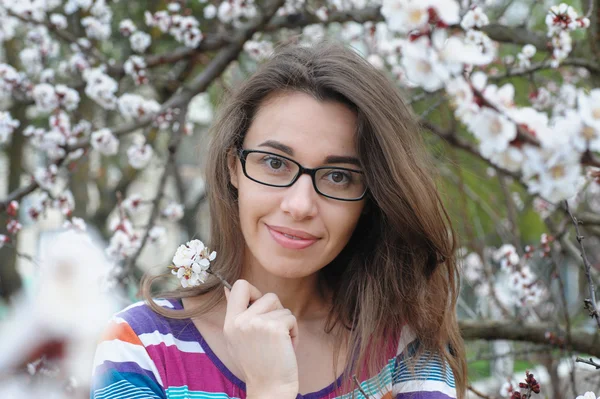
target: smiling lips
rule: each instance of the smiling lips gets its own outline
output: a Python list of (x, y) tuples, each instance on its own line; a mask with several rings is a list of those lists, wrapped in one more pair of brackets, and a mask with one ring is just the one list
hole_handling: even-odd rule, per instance
[(278, 226), (272, 226), (266, 225), (269, 232), (276, 242), (285, 248), (290, 249), (303, 249), (308, 247), (317, 242), (319, 238), (305, 232)]

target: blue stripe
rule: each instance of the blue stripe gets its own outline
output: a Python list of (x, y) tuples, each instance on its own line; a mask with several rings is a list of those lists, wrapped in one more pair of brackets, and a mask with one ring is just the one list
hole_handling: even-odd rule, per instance
[(144, 375), (135, 373), (125, 372), (121, 373), (112, 369), (110, 369), (103, 373), (94, 375), (90, 395), (90, 399), (126, 399), (142, 398), (165, 399), (163, 389), (153, 380)]
[(190, 391), (187, 386), (175, 387), (170, 387), (166, 390), (166, 394), (168, 399), (240, 399), (238, 398), (231, 397), (224, 393), (215, 393), (199, 391)]

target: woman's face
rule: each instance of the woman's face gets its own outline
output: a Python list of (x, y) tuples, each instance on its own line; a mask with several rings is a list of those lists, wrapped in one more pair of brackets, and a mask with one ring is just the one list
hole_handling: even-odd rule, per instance
[[(303, 173), (291, 187), (270, 187), (251, 180), (244, 175), (240, 161), (238, 157), (231, 163), (230, 174), (231, 182), (238, 190), (240, 226), (246, 242), (247, 264), (258, 265), (267, 270), (270, 274), (284, 278), (299, 278), (311, 275), (325, 266), (339, 254), (351, 237), (363, 209), (365, 201), (340, 201), (322, 196), (315, 191), (310, 175)], [(267, 98), (260, 107), (242, 145), (244, 149), (265, 151), (291, 158), (307, 168), (326, 166), (342, 167), (359, 170), (357, 153), (355, 141), (356, 115), (345, 105), (333, 101), (321, 102), (304, 93), (295, 92), (273, 95)], [(282, 168), (278, 159), (269, 161), (262, 158), (268, 168)], [(344, 163), (331, 163), (333, 156), (348, 158)], [(332, 178), (339, 181), (339, 175)]]

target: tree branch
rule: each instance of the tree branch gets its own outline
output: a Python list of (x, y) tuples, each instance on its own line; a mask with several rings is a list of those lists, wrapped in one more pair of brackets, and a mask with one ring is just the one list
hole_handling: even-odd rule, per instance
[[(506, 340), (527, 342), (541, 344), (550, 344), (548, 340), (545, 336), (546, 332), (555, 330), (555, 325), (537, 323), (535, 324), (518, 324), (514, 322), (500, 321), (481, 321), (461, 320), (459, 325), (463, 338), (467, 340), (473, 340), (478, 339), (490, 341), (497, 340)], [(600, 357), (600, 332), (591, 334), (582, 329), (574, 329), (571, 331), (572, 345), (572, 349), (578, 352), (588, 354), (596, 357)], [(561, 329), (558, 334), (565, 334)]]
[(568, 201), (564, 201), (566, 211), (571, 218), (575, 227), (576, 234), (576, 238), (580, 245), (581, 257), (584, 263), (584, 268), (587, 280), (588, 280), (588, 286), (590, 298), (585, 300), (584, 300), (586, 309), (588, 310), (591, 317), (595, 318), (598, 327), (600, 328), (600, 312), (597, 305), (595, 293), (595, 287), (590, 273), (591, 265), (587, 258), (583, 242), (584, 236), (581, 235), (579, 229), (579, 222), (576, 217), (574, 217), (569, 207)]

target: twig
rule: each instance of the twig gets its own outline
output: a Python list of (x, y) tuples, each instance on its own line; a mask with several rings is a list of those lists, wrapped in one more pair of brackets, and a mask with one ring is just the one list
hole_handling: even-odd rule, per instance
[(483, 399), (493, 399), (493, 397), (485, 394), (481, 392), (474, 388), (473, 387), (473, 386), (469, 384), (467, 387), (468, 391), (469, 390), (479, 397)]
[(185, 127), (185, 121), (187, 110), (187, 106), (179, 110), (179, 114), (178, 119), (179, 127), (173, 136), (169, 145), (168, 158), (159, 182), (156, 196), (152, 202), (152, 208), (150, 217), (146, 227), (145, 232), (140, 245), (133, 256), (128, 260), (127, 265), (123, 269), (121, 277), (121, 282), (130, 272), (144, 248), (146, 243), (149, 238), (150, 232), (155, 223), (160, 213), (160, 203), (164, 195), (164, 192), (169, 174), (172, 168), (176, 168), (176, 156), (177, 150), (182, 138)]
[(594, 0), (588, 0), (588, 9), (585, 15), (585, 17), (589, 19), (590, 18), (594, 8)]
[[(552, 67), (550, 62), (539, 62), (541, 63), (534, 64), (527, 68), (516, 68), (499, 75), (490, 76), (488, 81), (496, 81), (512, 77), (516, 77), (526, 75), (543, 70), (550, 69), (556, 69)], [(583, 67), (593, 74), (600, 74), (600, 69), (597, 64), (594, 63), (582, 58), (567, 58), (559, 65), (564, 66)]]
[(580, 363), (584, 363), (595, 367), (597, 369), (595, 370), (600, 370), (600, 363), (595, 362), (592, 358), (589, 358), (589, 360), (586, 360), (579, 357), (577, 357), (575, 361)]
[(590, 317), (594, 317), (599, 328), (600, 328), (600, 313), (598, 310), (595, 293), (595, 286), (590, 272), (591, 264), (587, 258), (583, 242), (584, 236), (580, 235), (579, 226), (580, 223), (570, 210), (567, 199), (564, 202), (566, 210), (572, 220), (575, 227), (576, 234), (576, 238), (580, 246), (581, 253), (580, 254), (584, 264), (585, 272), (588, 283), (590, 297), (584, 301), (586, 308), (589, 312)]
[[(555, 274), (559, 284), (560, 297), (566, 328), (566, 348), (569, 354), (570, 361), (572, 362), (573, 352), (571, 348), (571, 343), (572, 339), (571, 334), (571, 327), (570, 316), (565, 292), (565, 288), (564, 283), (559, 271), (558, 266), (558, 260), (554, 251), (551, 248), (550, 255), (552, 260), (553, 268), (553, 274)], [(576, 372), (575, 367), (572, 367), (570, 375), (571, 383), (571, 388), (573, 391), (573, 395), (577, 397), (576, 386), (576, 378), (575, 374)]]

